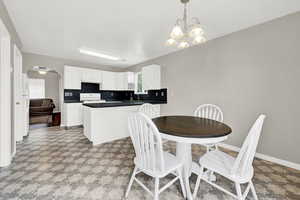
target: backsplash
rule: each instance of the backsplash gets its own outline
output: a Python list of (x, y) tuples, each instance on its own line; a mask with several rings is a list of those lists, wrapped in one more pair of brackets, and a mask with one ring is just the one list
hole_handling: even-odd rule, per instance
[[(93, 93), (101, 93), (101, 98), (107, 101), (112, 101), (133, 100), (152, 100), (163, 101), (167, 101), (167, 89), (161, 89), (159, 90), (150, 90), (149, 89), (148, 94), (134, 94), (134, 91), (130, 91), (126, 90), (127, 91), (105, 90), (98, 90), (98, 92), (94, 91), (93, 89)], [(64, 92), (64, 100), (66, 101), (70, 101), (79, 102), (80, 100), (80, 93), (87, 93), (87, 89), (82, 90), (75, 90), (65, 89)]]
[(65, 89), (64, 92), (64, 101), (80, 101), (80, 96), (81, 90), (77, 90)]
[(107, 101), (113, 101), (130, 100), (132, 98), (133, 100), (134, 92), (135, 91), (123, 91), (107, 90), (102, 90), (100, 91), (101, 95), (101, 98)]
[(134, 100), (152, 100), (163, 101), (167, 101), (167, 90), (165, 87), (164, 89), (156, 90), (148, 90), (148, 94), (134, 94)]

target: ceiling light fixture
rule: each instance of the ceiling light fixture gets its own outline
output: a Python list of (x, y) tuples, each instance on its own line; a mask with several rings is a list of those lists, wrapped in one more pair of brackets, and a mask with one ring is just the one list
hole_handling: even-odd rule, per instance
[(198, 18), (191, 18), (192, 24), (188, 25), (187, 10), (187, 5), (189, 2), (189, 0), (180, 0), (182, 1), (180, 2), (184, 4), (184, 14), (182, 19), (177, 19), (177, 21), (170, 34), (170, 38), (166, 41), (166, 45), (169, 46), (177, 45), (178, 48), (186, 48), (192, 46), (190, 45), (195, 45), (200, 44), (206, 42), (206, 39), (204, 35), (204, 32), (200, 24), (200, 22)]
[(50, 71), (50, 69), (46, 67), (42, 66), (35, 66), (34, 65), (33, 70), (38, 72), (39, 74), (43, 75), (47, 74), (48, 71)]
[(119, 61), (124, 61), (126, 60), (118, 57), (105, 54), (99, 52), (95, 50), (90, 49), (82, 47), (83, 48), (79, 48), (79, 52), (82, 54), (98, 57), (110, 60)]
[(47, 71), (38, 71), (39, 74), (43, 75), (47, 74)]

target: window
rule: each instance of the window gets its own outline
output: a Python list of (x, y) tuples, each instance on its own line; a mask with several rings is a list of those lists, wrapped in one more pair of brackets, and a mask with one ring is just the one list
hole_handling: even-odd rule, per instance
[(45, 98), (45, 80), (43, 79), (29, 79), (29, 95), (30, 99), (43, 98)]
[(135, 93), (144, 93), (143, 89), (143, 85), (142, 72), (137, 72), (135, 76)]

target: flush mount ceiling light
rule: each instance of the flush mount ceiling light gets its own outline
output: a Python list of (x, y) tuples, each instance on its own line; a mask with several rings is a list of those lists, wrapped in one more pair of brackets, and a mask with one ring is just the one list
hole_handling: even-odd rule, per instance
[(48, 71), (50, 71), (50, 69), (46, 67), (40, 66), (35, 66), (34, 65), (33, 70), (38, 72), (39, 74), (43, 75), (47, 74)]
[(191, 18), (192, 24), (188, 24), (187, 11), (187, 5), (189, 2), (189, 0), (180, 0), (182, 1), (180, 2), (184, 4), (184, 14), (182, 20), (181, 18), (177, 19), (176, 23), (172, 30), (170, 34), (170, 38), (167, 40), (166, 45), (170, 46), (177, 45), (178, 48), (186, 48), (195, 45), (203, 43), (207, 40), (206, 39), (204, 35), (204, 32), (200, 24), (200, 22), (198, 18)]
[(79, 52), (82, 54), (89, 55), (89, 56), (93, 56), (102, 58), (115, 61), (125, 61), (125, 59), (122, 59), (122, 58), (110, 55), (101, 53), (95, 50), (83, 47), (81, 48), (79, 48)]

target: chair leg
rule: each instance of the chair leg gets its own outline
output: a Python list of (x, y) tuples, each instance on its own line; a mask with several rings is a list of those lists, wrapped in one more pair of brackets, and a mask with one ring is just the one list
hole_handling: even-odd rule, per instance
[(186, 198), (186, 190), (184, 184), (182, 173), (182, 168), (178, 169), (177, 172), (179, 177), (181, 188), (184, 198)]
[(155, 180), (155, 189), (154, 196), (154, 200), (159, 200), (159, 178), (156, 177)]
[[(207, 175), (208, 175), (208, 180), (212, 182), (215, 182), (216, 180), (216, 175), (215, 177), (214, 172), (210, 171)], [(218, 149), (217, 145), (213, 145), (213, 146), (208, 145), (206, 146), (207, 148), (207, 153), (211, 151), (216, 150)]]
[(136, 167), (135, 167), (130, 180), (127, 190), (125, 196), (126, 199), (128, 196), (132, 185), (136, 174), (138, 168)]
[(238, 200), (243, 200), (243, 197), (240, 184), (239, 183), (235, 183), (236, 190), (237, 194)]
[(206, 148), (206, 152), (207, 154), (210, 150), (210, 148), (207, 144)]
[(216, 181), (216, 176), (215, 176), (213, 171), (210, 171), (209, 174), (209, 181), (214, 182)]
[(194, 199), (196, 199), (197, 194), (200, 184), (200, 182), (204, 172), (204, 168), (202, 166), (200, 169), (200, 174), (198, 175), (194, 191), (193, 196)]
[(251, 190), (254, 198), (254, 200), (258, 200), (258, 195), (257, 197), (256, 191), (254, 185), (252, 181), (250, 181), (250, 184), (249, 182)]
[(214, 144), (215, 150), (219, 150), (218, 147), (217, 143), (215, 146)]

